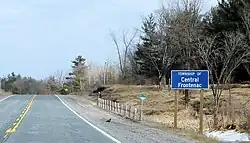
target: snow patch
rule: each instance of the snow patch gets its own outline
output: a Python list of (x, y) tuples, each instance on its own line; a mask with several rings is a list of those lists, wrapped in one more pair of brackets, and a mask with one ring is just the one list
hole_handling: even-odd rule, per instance
[(229, 142), (234, 141), (232, 142), (239, 141), (250, 141), (250, 134), (246, 133), (240, 133), (234, 130), (231, 130), (227, 131), (205, 131), (204, 134), (208, 137), (214, 138), (220, 141), (227, 141), (225, 142), (231, 141)]

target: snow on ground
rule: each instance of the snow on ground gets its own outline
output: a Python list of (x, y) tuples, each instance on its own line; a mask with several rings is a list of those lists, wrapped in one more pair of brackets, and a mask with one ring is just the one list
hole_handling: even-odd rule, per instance
[(205, 131), (205, 135), (208, 137), (215, 138), (219, 140), (220, 141), (228, 141), (226, 142), (231, 141), (250, 141), (250, 134), (244, 133), (239, 133), (234, 130), (230, 130), (228, 131)]

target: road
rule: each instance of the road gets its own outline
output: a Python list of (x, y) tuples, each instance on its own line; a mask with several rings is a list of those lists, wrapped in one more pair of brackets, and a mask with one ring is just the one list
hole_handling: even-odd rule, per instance
[[(27, 95), (15, 95), (7, 97), (0, 96), (0, 143), (122, 143), (188, 143), (192, 143), (194, 142), (177, 135), (160, 130), (155, 128), (132, 122), (123, 118), (97, 108), (91, 103), (89, 101), (78, 96), (65, 96)], [(112, 118), (111, 122), (106, 122), (108, 118)]]
[(34, 96), (30, 95), (15, 95), (3, 100), (0, 99), (0, 143), (63, 143), (107, 143), (120, 142), (113, 137), (97, 127), (90, 123), (80, 116), (66, 104), (60, 99), (56, 96), (48, 96), (38, 95)]

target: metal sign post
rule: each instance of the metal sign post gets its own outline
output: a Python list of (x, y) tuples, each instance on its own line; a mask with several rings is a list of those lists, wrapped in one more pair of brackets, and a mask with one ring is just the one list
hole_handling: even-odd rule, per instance
[(143, 117), (143, 103), (145, 99), (146, 101), (146, 97), (142, 92), (139, 96), (140, 100), (141, 100), (140, 111), (140, 121), (142, 121)]

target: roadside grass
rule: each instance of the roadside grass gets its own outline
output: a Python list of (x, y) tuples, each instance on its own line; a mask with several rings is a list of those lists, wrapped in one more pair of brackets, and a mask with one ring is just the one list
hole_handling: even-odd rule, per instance
[[(199, 134), (196, 132), (188, 130), (177, 128), (179, 129), (174, 129), (173, 127), (169, 127), (168, 125), (160, 123), (149, 121), (151, 120), (145, 120), (142, 122), (136, 122), (132, 120), (129, 120), (129, 121), (141, 124), (152, 128), (159, 129), (168, 133), (170, 133), (178, 136), (181, 137), (185, 138), (198, 143), (219, 143), (219, 141), (215, 139), (206, 137), (206, 136)], [(84, 99), (87, 99), (89, 104), (96, 105), (96, 98), (90, 98), (85, 96)], [(105, 111), (104, 109), (103, 111)]]
[[(134, 106), (139, 106), (140, 104), (139, 94), (144, 93), (147, 98), (144, 103), (144, 107), (143, 111), (145, 120), (156, 123), (161, 124), (160, 129), (170, 131), (176, 134), (181, 134), (188, 138), (194, 139), (203, 142), (219, 142), (214, 139), (211, 139), (197, 133), (199, 128), (199, 102), (200, 96), (199, 91), (190, 91), (189, 95), (190, 99), (188, 106), (188, 108), (185, 107), (184, 102), (184, 94), (178, 94), (179, 99), (178, 116), (178, 127), (181, 129), (173, 129), (174, 99), (175, 91), (169, 91), (167, 88), (159, 90), (158, 86), (130, 85), (112, 85), (107, 88), (101, 92), (102, 98)], [(233, 85), (231, 90), (232, 100), (232, 107), (234, 110), (233, 123), (237, 125), (237, 130), (242, 131), (246, 131), (240, 127), (242, 127), (243, 120), (246, 121), (246, 116), (242, 113), (243, 109), (242, 106), (247, 102), (245, 101), (250, 100), (250, 90), (249, 85)], [(204, 109), (204, 129), (210, 129), (212, 125), (213, 117), (212, 118), (213, 104), (213, 96), (211, 90), (206, 90), (204, 93), (204, 102), (205, 100)], [(221, 98), (222, 103), (221, 107), (227, 107), (226, 104), (228, 100), (229, 90), (223, 90)], [(223, 112), (228, 112), (228, 110), (224, 111), (220, 111), (224, 113), (219, 117), (224, 119), (219, 122), (225, 126), (228, 124), (223, 121), (228, 119), (228, 115)], [(244, 106), (246, 109), (250, 109), (250, 102)], [(96, 102), (96, 98), (87, 97), (94, 102)], [(224, 130), (223, 126), (221, 129)]]
[(4, 90), (0, 89), (0, 96), (4, 96), (11, 95), (13, 93), (2, 91)]

